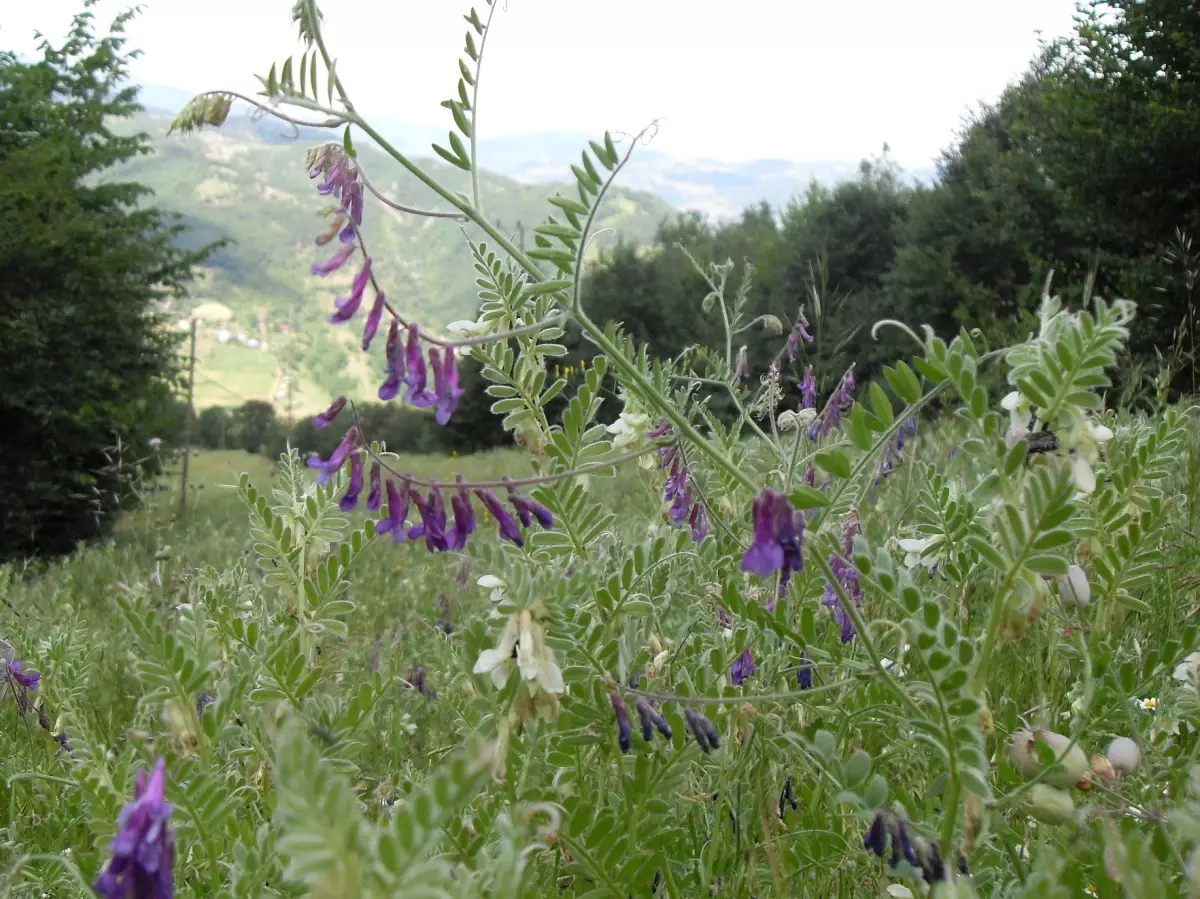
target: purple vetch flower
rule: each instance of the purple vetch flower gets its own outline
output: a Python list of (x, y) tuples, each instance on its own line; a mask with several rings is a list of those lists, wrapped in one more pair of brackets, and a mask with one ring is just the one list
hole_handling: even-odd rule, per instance
[[(829, 566), (842, 589), (854, 605), (854, 609), (863, 609), (863, 590), (858, 581), (858, 573), (847, 559), (852, 557), (854, 546), (854, 538), (858, 533), (858, 507), (851, 507), (850, 513), (842, 523), (841, 536), (841, 544), (842, 555), (836, 552), (829, 556)], [(854, 624), (833, 583), (827, 582), (820, 604), (834, 610), (834, 621), (841, 630), (841, 642), (847, 643), (854, 639)]]
[(700, 749), (706, 753), (713, 749), (720, 749), (720, 736), (716, 728), (707, 717), (689, 708), (684, 710), (685, 720)]
[(628, 753), (631, 748), (631, 728), (627, 709), (621, 696), (615, 690), (607, 694), (618, 725), (618, 744), (622, 753)]
[(717, 616), (719, 625), (722, 629), (731, 630), (733, 625), (732, 618), (728, 611), (721, 606), (717, 606)]
[(752, 515), (754, 526), (753, 542), (742, 556), (742, 570), (754, 573), (764, 579), (776, 570), (780, 571), (780, 591), (785, 587), (793, 572), (803, 570), (802, 540), (805, 523), (803, 513), (793, 509), (787, 497), (767, 488), (754, 500)]
[(794, 363), (796, 360), (799, 341), (799, 334), (794, 329), (789, 335), (786, 342), (786, 350), (789, 363)]
[(533, 518), (537, 519), (542, 528), (547, 529), (551, 527), (553, 523), (552, 513), (542, 505), (533, 499), (520, 495), (513, 486), (508, 485), (508, 500), (516, 512), (523, 526), (527, 528), (532, 525)]
[(812, 366), (807, 366), (805, 370), (804, 375), (799, 387), (802, 397), (802, 408), (807, 409), (815, 409), (816, 401), (817, 386)]
[(435, 626), (444, 633), (448, 635), (453, 633), (453, 626), (451, 620), (451, 605), (449, 599), (443, 594), (438, 595), (438, 601), (440, 612), (440, 616), (435, 623)]
[(379, 462), (373, 462), (370, 469), (369, 482), (369, 490), (366, 505), (367, 511), (377, 511), (381, 505), (381, 467)]
[(696, 503), (693, 507), (689, 519), (693, 541), (698, 544), (702, 542), (706, 537), (708, 533), (708, 522), (704, 507), (702, 503)]
[(345, 244), (338, 249), (329, 259), (322, 263), (312, 263), (311, 272), (313, 276), (325, 277), (334, 272), (340, 270), (354, 252), (356, 248), (354, 244)]
[(469, 495), (465, 489), (460, 487), (451, 499), (451, 504), (454, 515), (454, 522), (449, 537), (449, 549), (454, 550), (460, 550), (466, 546), (467, 539), (474, 531), (476, 527), (476, 516)]
[(330, 324), (339, 324), (349, 321), (357, 312), (360, 306), (371, 275), (371, 258), (366, 256), (363, 266), (354, 278), (349, 296), (335, 299), (335, 310), (329, 318)]
[(813, 666), (811, 660), (806, 653), (802, 653), (800, 659), (797, 669), (797, 681), (801, 690), (807, 690), (812, 688), (813, 680)]
[(757, 669), (749, 649), (745, 649), (733, 662), (730, 669), (730, 677), (731, 683), (735, 686), (739, 686), (754, 673)]
[(741, 565), (743, 571), (755, 573), (761, 578), (765, 578), (783, 566), (783, 550), (775, 540), (775, 502), (779, 495), (766, 488), (762, 493), (754, 499), (752, 506), (753, 534), (753, 542), (743, 555)]
[(436, 402), (436, 395), (427, 389), (427, 372), (425, 359), (422, 350), (418, 324), (409, 323), (406, 343), (405, 358), (406, 373), (403, 379), (408, 387), (405, 396), (405, 401), (419, 408), (429, 407)]
[(881, 858), (886, 854), (887, 841), (889, 829), (886, 811), (881, 808), (876, 812), (864, 837), (864, 848)]
[(8, 663), (7, 667), (10, 678), (20, 686), (26, 690), (37, 691), (40, 681), (40, 673), (36, 671), (24, 671), (21, 660), (14, 659)]
[(346, 405), (346, 398), (343, 396), (338, 396), (327, 410), (313, 417), (312, 424), (314, 428), (319, 429), (325, 428), (332, 423)]
[(816, 483), (816, 470), (814, 464), (810, 462), (807, 465), (803, 477), (803, 482), (806, 486), (815, 487)]
[(445, 425), (452, 415), (463, 392), (459, 384), (454, 348), (447, 346), (439, 356), (437, 350), (430, 350), (430, 357), (434, 372), (436, 405), (435, 410), (435, 419), (439, 425)]
[(173, 892), (174, 833), (168, 822), (172, 807), (164, 799), (165, 777), (165, 760), (160, 756), (151, 775), (144, 770), (138, 772), (135, 783), (134, 800), (123, 808), (118, 818), (118, 829), (111, 846), (112, 857), (107, 866), (93, 884), (93, 889), (106, 899), (171, 899)]
[(368, 314), (365, 322), (361, 345), (364, 352), (368, 351), (371, 343), (375, 336), (382, 319), (382, 314), (386, 304), (386, 297), (383, 291), (376, 291), (374, 303)]
[(357, 507), (359, 498), (363, 485), (363, 473), (361, 455), (357, 452), (351, 455), (351, 472), (346, 492), (339, 501), (339, 508), (344, 512), (348, 512)]
[(317, 470), (317, 483), (322, 486), (327, 485), (341, 468), (354, 447), (358, 434), (358, 427), (351, 427), (346, 433), (338, 446), (327, 461), (323, 461), (315, 454), (309, 457), (306, 464), (311, 468)]
[(387, 496), (387, 516), (375, 523), (375, 534), (390, 533), (394, 543), (401, 543), (409, 539), (405, 526), (411, 499), (411, 487), (408, 481), (404, 479), (402, 488), (398, 488), (394, 480), (388, 477), (385, 488)]
[(917, 429), (917, 422), (915, 417), (911, 417), (897, 432), (894, 439), (888, 443), (884, 454), (876, 473), (874, 484), (878, 485), (882, 479), (894, 471), (896, 466), (902, 461), (902, 452), (907, 438), (914, 436)]
[[(335, 144), (326, 144), (309, 154), (309, 176), (311, 180), (324, 175), (324, 181), (317, 185), (318, 194), (336, 197), (340, 202), (340, 208), (350, 219), (353, 225), (361, 225), (363, 212), (363, 188), (356, 163), (346, 155), (342, 147)], [(342, 232), (342, 241), (354, 240), (354, 227), (348, 224)]]
[(840, 428), (842, 413), (849, 409), (853, 403), (855, 386), (855, 381), (853, 373), (853, 363), (847, 370), (837, 388), (830, 397), (820, 415), (810, 428), (809, 433), (810, 439), (816, 439)]
[(196, 710), (198, 718), (202, 717), (206, 707), (215, 701), (213, 697), (205, 692), (200, 692), (196, 698)]
[(655, 710), (648, 700), (639, 696), (635, 701), (635, 708), (639, 716), (643, 739), (647, 742), (651, 742), (655, 728), (667, 740), (672, 739), (672, 731), (669, 725), (661, 714)]
[(684, 488), (676, 492), (669, 508), (668, 513), (671, 523), (677, 526), (680, 525), (688, 518), (691, 500), (689, 492), (685, 486)]
[(416, 666), (414, 669), (410, 670), (405, 679), (405, 689), (415, 689), (428, 699), (432, 700), (436, 698), (437, 694), (430, 685), (426, 682), (425, 675), (425, 670), (423, 666)]
[(390, 325), (386, 345), (386, 379), (379, 389), (378, 396), (381, 401), (389, 401), (396, 396), (405, 376), (404, 358), (399, 351), (399, 322), (394, 317)]
[(515, 519), (503, 507), (495, 496), (488, 489), (477, 488), (474, 492), (497, 523), (500, 535), (504, 539), (508, 540), (519, 547), (523, 547), (524, 539)]
[(446, 533), (447, 519), (444, 503), (440, 490), (435, 487), (431, 489), (427, 500), (423, 501), (419, 493), (414, 493), (413, 498), (421, 518), (421, 522), (409, 530), (409, 540), (424, 536), (427, 549), (434, 552), (445, 552), (451, 547)]

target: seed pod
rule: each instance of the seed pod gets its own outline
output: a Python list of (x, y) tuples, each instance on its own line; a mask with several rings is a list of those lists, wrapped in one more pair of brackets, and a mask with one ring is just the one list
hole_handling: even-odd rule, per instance
[(1035, 742), (1045, 743), (1057, 756), (1062, 756), (1060, 763), (1045, 779), (1047, 784), (1065, 789), (1076, 784), (1090, 772), (1089, 758), (1077, 744), (1067, 749), (1071, 742), (1070, 738), (1054, 732), (1040, 729), (1035, 731), (1021, 730), (1014, 732), (1006, 749), (1006, 758), (1023, 777), (1030, 778), (1037, 776), (1042, 771), (1042, 765), (1034, 747)]
[(1058, 592), (1063, 605), (1070, 609), (1082, 609), (1090, 603), (1091, 591), (1086, 575), (1081, 567), (1075, 563), (1068, 567), (1067, 574), (1058, 581)]
[(1140, 750), (1134, 741), (1126, 737), (1117, 737), (1111, 742), (1106, 753), (1106, 757), (1115, 771), (1122, 775), (1131, 775), (1136, 769), (1140, 761)]
[(1069, 793), (1042, 783), (1033, 786), (1026, 795), (1023, 804), (1024, 810), (1038, 821), (1051, 824), (1062, 824), (1070, 820), (1074, 813), (1074, 805)]

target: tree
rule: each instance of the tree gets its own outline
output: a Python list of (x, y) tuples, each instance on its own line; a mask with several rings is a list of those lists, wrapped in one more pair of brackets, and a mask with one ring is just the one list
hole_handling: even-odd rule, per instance
[(265, 401), (251, 400), (236, 409), (232, 417), (232, 425), (236, 438), (236, 444), (247, 452), (255, 454), (273, 450), (283, 432), (283, 426), (278, 422), (273, 405)]
[(0, 418), (5, 424), (5, 464), (0, 472), (0, 494), (6, 498), (0, 520), (0, 558), (70, 551), (78, 541), (102, 533), (130, 494), (104, 452), (117, 443), (144, 453), (162, 406), (163, 391), (176, 375), (177, 343), (156, 303), (182, 293), (208, 249), (187, 253), (174, 246), (180, 230), (163, 212), (143, 202), (148, 191), (138, 184), (117, 182), (105, 177), (112, 167), (149, 151), (145, 135), (118, 137), (105, 122), (137, 112), (136, 88), (121, 87), (131, 55), (123, 52), (123, 29), (132, 12), (116, 19), (107, 38), (93, 35), (91, 13), (84, 9), (60, 48), (43, 42), (41, 60), (22, 64), (11, 51), (0, 53), (0, 265)]

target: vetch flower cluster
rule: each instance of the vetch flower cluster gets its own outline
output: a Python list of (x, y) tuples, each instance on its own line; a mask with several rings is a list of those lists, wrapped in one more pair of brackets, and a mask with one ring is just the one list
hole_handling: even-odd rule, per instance
[(684, 717), (690, 731), (702, 751), (706, 753), (712, 750), (720, 748), (720, 735), (715, 726), (707, 717), (690, 708), (684, 710)]
[[(859, 519), (857, 507), (853, 507), (843, 522), (841, 553), (832, 553), (828, 561), (838, 583), (857, 609), (862, 607), (862, 593), (856, 570), (850, 562), (853, 552), (854, 539), (860, 531)], [(827, 582), (821, 602), (823, 606), (833, 608), (835, 620), (840, 630), (840, 638), (843, 643), (848, 643), (854, 638), (856, 631), (852, 620), (834, 585)]]
[[(813, 343), (813, 337), (808, 330), (809, 323), (801, 309), (786, 342), (786, 352), (789, 363), (795, 363), (800, 342)], [(811, 366), (805, 374), (811, 376)]]
[(891, 844), (891, 856), (888, 864), (895, 869), (902, 859), (921, 872), (927, 884), (931, 885), (944, 881), (947, 873), (941, 854), (938, 841), (912, 838), (904, 818), (892, 815), (885, 809), (880, 808), (876, 813), (864, 837), (864, 847), (882, 859), (886, 854), (889, 840)]
[[(809, 429), (809, 436), (813, 441), (841, 428), (841, 416), (853, 406), (855, 386), (854, 364), (844, 374), (838, 386), (828, 399), (822, 411)], [(816, 386), (810, 366), (805, 373), (805, 377), (800, 386), (803, 408), (815, 408), (816, 396)]]
[(917, 419), (911, 416), (897, 432), (895, 438), (888, 443), (874, 479), (874, 484), (878, 485), (882, 479), (891, 474), (902, 461), (902, 451), (907, 440), (915, 435), (917, 431)]
[(164, 799), (165, 777), (165, 759), (159, 758), (152, 773), (148, 777), (145, 770), (139, 771), (136, 778), (134, 800), (123, 808), (118, 818), (118, 829), (111, 846), (112, 859), (93, 885), (95, 891), (106, 899), (168, 899), (173, 896), (173, 868), (175, 836), (168, 824), (171, 807)]
[[(691, 529), (692, 539), (700, 544), (708, 534), (708, 520), (703, 502), (695, 500), (692, 495), (692, 486), (685, 459), (677, 444), (673, 443), (658, 450), (659, 461), (658, 469), (668, 471), (664, 489), (664, 501), (669, 504), (667, 513), (672, 524), (680, 526), (686, 521)], [(649, 438), (663, 437), (672, 430), (664, 422), (645, 434)]]
[[(420, 490), (420, 482), (406, 475), (399, 475), (398, 480), (390, 477), (385, 479), (386, 509), (374, 528), (377, 534), (389, 534), (395, 544), (424, 538), (427, 549), (433, 552), (459, 551), (465, 548), (468, 538), (476, 530), (477, 520), (471, 494), (485, 507), (497, 524), (500, 536), (518, 546), (524, 546), (523, 528), (530, 528), (535, 519), (544, 529), (553, 526), (553, 516), (542, 504), (519, 493), (513, 483), (506, 482), (507, 499), (513, 510), (509, 513), (487, 486), (473, 486), (460, 478), (454, 485), (433, 484), (423, 496)], [(318, 472), (318, 484), (326, 485), (349, 462), (350, 474), (346, 491), (339, 501), (339, 507), (346, 513), (357, 507), (363, 486), (362, 449), (357, 447), (358, 429), (352, 426), (327, 461), (313, 454), (306, 464)], [(381, 466), (376, 461), (371, 468), (367, 509), (373, 511), (381, 508)], [(449, 518), (442, 490), (443, 485), (453, 490), (449, 504), (454, 520)], [(408, 524), (409, 511), (415, 506), (419, 517), (419, 522)]]

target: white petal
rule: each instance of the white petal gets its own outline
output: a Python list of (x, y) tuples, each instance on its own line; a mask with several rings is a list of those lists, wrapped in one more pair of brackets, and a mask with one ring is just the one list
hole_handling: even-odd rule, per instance
[(1004, 396), (1001, 401), (1002, 408), (1011, 411), (1016, 410), (1021, 403), (1022, 397), (1019, 391), (1012, 391)]
[(564, 693), (565, 687), (561, 671), (558, 667), (551, 651), (546, 648), (541, 663), (538, 668), (538, 675), (537, 680), (542, 689), (550, 693)]
[(1182, 682), (1188, 682), (1200, 669), (1200, 651), (1196, 651), (1187, 656), (1183, 662), (1176, 666), (1173, 672), (1173, 678)]
[(477, 580), (477, 585), (485, 589), (489, 589), (502, 588), (506, 586), (505, 582), (496, 576), (492, 575), (484, 575)]
[(1086, 494), (1090, 495), (1096, 490), (1096, 482), (1094, 472), (1089, 462), (1085, 459), (1081, 457), (1076, 457), (1073, 466), (1073, 470), (1072, 474), (1075, 485)]
[(1098, 442), (1103, 442), (1109, 440), (1114, 436), (1113, 431), (1106, 426), (1102, 425), (1093, 425), (1091, 428), (1091, 435), (1094, 440)]
[(473, 669), (473, 673), (479, 674), (492, 672), (512, 655), (506, 654), (500, 649), (494, 648), (481, 651)]
[(507, 682), (511, 667), (510, 665), (503, 665), (493, 669), (490, 673), (491, 680), (497, 689), (503, 689)]
[(912, 538), (904, 538), (899, 540), (899, 547), (907, 553), (920, 553), (928, 548), (933, 538), (916, 539)]

